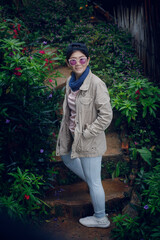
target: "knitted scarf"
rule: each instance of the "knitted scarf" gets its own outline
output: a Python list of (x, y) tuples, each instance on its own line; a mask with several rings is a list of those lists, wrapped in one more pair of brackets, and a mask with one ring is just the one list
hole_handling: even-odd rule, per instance
[(75, 74), (72, 72), (71, 79), (70, 77), (69, 85), (71, 88), (73, 92), (79, 90), (79, 89), (83, 83), (85, 79), (89, 73), (90, 68), (89, 67), (88, 65), (86, 69), (81, 76), (76, 80)]

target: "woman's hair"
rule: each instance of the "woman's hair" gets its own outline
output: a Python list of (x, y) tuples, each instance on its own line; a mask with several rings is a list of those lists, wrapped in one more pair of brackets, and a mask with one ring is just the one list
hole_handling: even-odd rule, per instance
[(87, 46), (83, 43), (72, 43), (70, 44), (69, 44), (66, 50), (66, 58), (67, 62), (68, 60), (72, 54), (72, 53), (76, 51), (81, 51), (88, 59), (89, 55), (89, 54)]

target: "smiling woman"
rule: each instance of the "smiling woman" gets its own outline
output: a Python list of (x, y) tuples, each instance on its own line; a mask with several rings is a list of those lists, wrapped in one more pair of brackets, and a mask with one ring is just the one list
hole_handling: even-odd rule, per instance
[(89, 64), (90, 59), (89, 57), (87, 58), (82, 52), (78, 51), (75, 52), (74, 51), (68, 60), (67, 65), (68, 63), (68, 65), (74, 73), (76, 77), (76, 79), (78, 79), (86, 69)]
[(72, 73), (67, 82), (66, 87), (66, 92), (63, 107), (63, 117), (57, 143), (57, 147), (56, 151), (57, 155), (60, 155), (65, 165), (87, 183), (89, 188), (94, 210), (94, 215), (86, 218), (81, 218), (78, 222), (87, 227), (96, 227), (105, 228), (110, 226), (110, 222), (105, 212), (105, 196), (103, 187), (101, 181), (101, 164), (102, 156), (106, 150), (106, 140), (104, 130), (110, 125), (112, 118), (112, 112), (109, 95), (105, 83), (92, 73), (89, 67), (90, 58), (86, 45), (81, 43), (73, 43), (68, 46), (66, 54), (66, 62), (68, 66), (72, 71)]

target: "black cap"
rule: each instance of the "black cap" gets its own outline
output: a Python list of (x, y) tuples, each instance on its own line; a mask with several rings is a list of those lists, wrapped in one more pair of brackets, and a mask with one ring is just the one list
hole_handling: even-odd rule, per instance
[(81, 51), (88, 59), (89, 55), (89, 54), (87, 46), (83, 43), (72, 43), (67, 47), (66, 52), (66, 56), (67, 62), (68, 60), (74, 51)]

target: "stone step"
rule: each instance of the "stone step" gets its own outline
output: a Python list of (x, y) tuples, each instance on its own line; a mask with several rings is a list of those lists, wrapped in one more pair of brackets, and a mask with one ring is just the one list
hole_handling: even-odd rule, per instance
[(104, 154), (103, 157), (103, 159), (111, 158), (115, 159), (113, 158), (120, 158), (122, 157), (121, 142), (120, 138), (118, 133), (116, 132), (115, 132), (110, 131), (106, 133), (107, 150)]
[[(93, 214), (93, 209), (87, 185), (85, 182), (80, 182), (71, 185), (61, 186), (57, 186), (57, 187), (46, 194), (46, 198), (43, 200), (52, 208), (51, 213), (55, 215), (54, 216), (58, 217), (60, 216), (64, 216), (68, 218), (78, 217), (82, 217)], [(113, 180), (111, 179), (106, 179), (102, 181), (103, 186), (104, 188), (106, 199), (106, 209), (108, 213), (112, 212), (119, 211), (125, 206), (128, 201), (129, 197), (130, 187), (118, 178), (117, 178)]]

